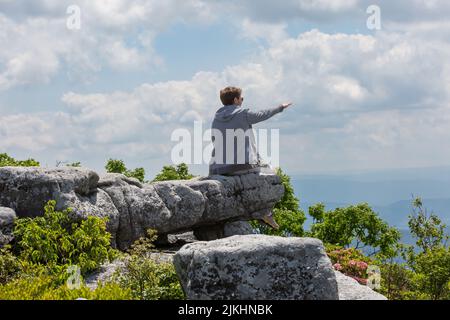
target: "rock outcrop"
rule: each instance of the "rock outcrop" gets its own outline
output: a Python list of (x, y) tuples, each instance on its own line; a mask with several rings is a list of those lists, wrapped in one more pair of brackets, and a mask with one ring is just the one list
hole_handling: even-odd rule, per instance
[(313, 238), (289, 238), (261, 235), (242, 235), (206, 242), (202, 241), (185, 245), (174, 255), (174, 262), (176, 270), (188, 299), (211, 299), (215, 300), (244, 299), (258, 300), (265, 299), (335, 300), (339, 298), (335, 274), (330, 261), (325, 252), (321, 241)]
[(275, 175), (250, 174), (238, 176), (212, 176), (176, 181), (168, 181), (145, 184), (121, 174), (107, 174), (101, 177), (95, 172), (86, 168), (64, 167), (51, 168), (39, 167), (1, 167), (0, 172), (0, 205), (14, 210), (18, 217), (40, 216), (47, 201), (53, 199), (57, 202), (56, 209), (61, 210), (69, 207), (73, 208), (73, 214), (80, 217), (91, 215), (108, 218), (108, 230), (112, 235), (112, 244), (120, 249), (126, 249), (150, 228), (157, 230), (159, 234), (164, 235), (192, 230), (201, 239), (213, 239), (225, 235), (225, 227), (229, 222), (249, 220), (259, 218), (273, 208), (276, 202), (280, 200), (284, 192), (284, 188), (279, 177)]
[(6, 244), (7, 244), (13, 239), (12, 230), (13, 232), (14, 223), (16, 216), (15, 211), (10, 208), (4, 207), (0, 207), (0, 248)]

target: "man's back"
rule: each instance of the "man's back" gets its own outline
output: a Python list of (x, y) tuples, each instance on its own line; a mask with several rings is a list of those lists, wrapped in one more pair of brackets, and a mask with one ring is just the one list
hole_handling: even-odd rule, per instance
[(260, 158), (257, 152), (254, 134), (252, 129), (252, 125), (270, 118), (277, 113), (283, 111), (284, 107), (281, 106), (257, 112), (254, 112), (235, 104), (224, 106), (217, 110), (211, 127), (212, 131), (212, 139), (214, 148), (212, 153), (212, 157), (209, 168), (209, 174), (225, 174), (237, 171), (255, 168), (260, 164)]

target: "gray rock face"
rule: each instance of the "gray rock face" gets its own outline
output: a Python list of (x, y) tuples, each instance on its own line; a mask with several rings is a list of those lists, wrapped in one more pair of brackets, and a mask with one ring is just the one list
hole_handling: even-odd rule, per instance
[(232, 222), (221, 223), (213, 225), (199, 227), (194, 230), (194, 234), (196, 238), (201, 241), (210, 241), (218, 239), (235, 235), (242, 235), (253, 234), (255, 233), (252, 227), (249, 222), (245, 221), (230, 221)]
[(236, 221), (234, 222), (230, 222), (225, 224), (224, 229), (224, 237), (228, 237), (236, 235), (243, 235), (254, 234), (254, 231), (252, 227), (249, 222), (245, 221)]
[(385, 296), (376, 292), (367, 286), (359, 284), (356, 280), (343, 274), (339, 271), (335, 271), (339, 294), (339, 300), (388, 300)]
[(183, 246), (174, 256), (174, 262), (176, 270), (188, 299), (207, 299), (218, 300), (241, 299), (292, 299), (311, 300), (338, 299), (338, 290), (334, 271), (320, 240), (311, 238), (289, 238), (261, 235), (240, 235), (208, 242), (197, 242)]
[(0, 170), (0, 205), (14, 209), (18, 217), (33, 217), (43, 215), (45, 203), (49, 200), (56, 200), (56, 210), (62, 210), (68, 207), (72, 207), (74, 216), (85, 217), (88, 215), (93, 215), (101, 217), (109, 217), (108, 228), (112, 235), (112, 244), (116, 245), (115, 241), (119, 214), (108, 194), (102, 190), (97, 188), (99, 177), (94, 171), (84, 168), (67, 167), (55, 168), (33, 167), (2, 167)]
[(16, 218), (16, 213), (12, 209), (4, 207), (0, 207), (0, 247), (1, 247), (9, 243), (13, 238), (12, 231), (14, 226), (14, 222)]
[(239, 220), (248, 220), (261, 217), (266, 210), (271, 210), (276, 202), (280, 200), (284, 192), (284, 188), (279, 177), (275, 175), (250, 174), (230, 177), (218, 175), (179, 181), (167, 181), (148, 184), (142, 184), (138, 180), (119, 174), (107, 174), (101, 177), (93, 171), (85, 168), (67, 167), (50, 168), (38, 167), (1, 167), (0, 172), (0, 205), (14, 209), (18, 217), (35, 216), (42, 216), (44, 206), (47, 201), (53, 199), (57, 201), (56, 209), (61, 210), (68, 207), (73, 208), (73, 214), (82, 217), (89, 215), (108, 217), (108, 230), (112, 235), (112, 245), (125, 250), (138, 238), (145, 235), (148, 228), (156, 229), (160, 235), (193, 230), (203, 230), (219, 226), (223, 227), (228, 222)]

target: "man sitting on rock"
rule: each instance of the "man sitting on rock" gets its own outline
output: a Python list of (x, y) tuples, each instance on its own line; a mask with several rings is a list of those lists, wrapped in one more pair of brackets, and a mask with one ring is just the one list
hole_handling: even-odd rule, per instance
[[(256, 145), (252, 125), (270, 118), (280, 112), (289, 107), (292, 103), (285, 103), (273, 108), (268, 109), (255, 112), (251, 111), (247, 108), (242, 108), (243, 98), (241, 89), (236, 87), (226, 87), (220, 91), (220, 97), (223, 107), (219, 108), (216, 113), (212, 125), (212, 138), (213, 148), (211, 161), (209, 165), (209, 175), (219, 174), (220, 175), (240, 175), (249, 173), (268, 174), (277, 174), (268, 164), (263, 163), (261, 158), (256, 149)], [(272, 212), (267, 212), (262, 219), (264, 223), (275, 229), (280, 228), (272, 216)], [(227, 145), (232, 149), (227, 151)]]

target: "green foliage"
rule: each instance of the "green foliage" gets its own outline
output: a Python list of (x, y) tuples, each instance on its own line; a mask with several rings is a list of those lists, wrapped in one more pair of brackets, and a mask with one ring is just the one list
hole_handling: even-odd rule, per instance
[(130, 255), (140, 257), (144, 257), (147, 253), (152, 251), (155, 247), (156, 246), (152, 243), (158, 239), (157, 231), (153, 229), (149, 229), (148, 228), (146, 237), (141, 237), (132, 244), (131, 247), (128, 251)]
[(169, 299), (184, 299), (184, 294), (182, 289), (174, 267), (172, 263), (157, 262), (152, 258), (148, 256), (149, 251), (154, 247), (152, 243), (157, 238), (156, 231), (152, 230), (148, 230), (148, 236), (137, 240), (129, 251), (130, 255), (125, 258), (125, 268), (115, 273), (116, 280), (123, 287), (131, 289), (133, 298), (144, 300)]
[(450, 249), (447, 245), (448, 235), (445, 235), (445, 226), (435, 214), (428, 214), (422, 203), (421, 198), (415, 197), (412, 203), (412, 213), (409, 217), (409, 225), (411, 234), (416, 238), (416, 246), (399, 245), (396, 251), (397, 256), (401, 254), (407, 263), (394, 263), (392, 256), (389, 258), (383, 257), (380, 260), (382, 279), (380, 292), (384, 294), (390, 299), (450, 299)]
[(274, 220), (279, 224), (280, 228), (275, 230), (265, 225), (261, 224), (257, 221), (252, 221), (251, 224), (256, 231), (261, 234), (284, 236), (296, 236), (300, 237), (304, 235), (303, 225), (306, 219), (304, 212), (299, 207), (299, 201), (296, 197), (288, 175), (283, 173), (282, 168), (277, 168), (276, 174), (280, 177), (285, 190), (284, 194), (281, 200), (274, 205), (273, 216)]
[(39, 162), (31, 158), (26, 160), (17, 160), (9, 156), (8, 154), (4, 153), (0, 153), (0, 167), (11, 166), (20, 166), (27, 167), (36, 166), (40, 166)]
[(73, 167), (81, 167), (81, 162), (75, 162), (71, 163), (66, 165), (66, 166)]
[(145, 182), (145, 169), (143, 168), (136, 168), (136, 169), (128, 171), (128, 169), (125, 173), (126, 176), (138, 179), (141, 182)]
[(410, 266), (415, 273), (413, 277), (414, 291), (419, 292), (428, 299), (438, 300), (443, 299), (450, 300), (450, 247), (437, 246), (437, 247), (415, 255), (413, 260), (410, 260)]
[(65, 284), (59, 285), (54, 276), (42, 274), (36, 277), (26, 276), (21, 277), (0, 286), (0, 300), (74, 300), (78, 298), (83, 298), (91, 300), (127, 300), (132, 299), (131, 290), (126, 289), (115, 283), (110, 283), (100, 284), (95, 290), (91, 290), (83, 284), (78, 288), (72, 290)]
[(365, 246), (369, 246), (373, 248), (378, 248), (378, 252), (382, 254), (389, 255), (393, 253), (393, 249), (400, 239), (400, 232), (383, 221), (370, 207), (367, 203), (362, 203), (355, 206), (354, 205), (344, 208), (336, 208), (335, 210), (325, 211), (325, 207), (321, 202), (309, 208), (309, 213), (314, 219), (309, 235), (320, 239), (326, 243), (347, 247), (349, 247), (355, 240), (357, 249)]
[(327, 253), (335, 269), (353, 278), (362, 284), (366, 284), (367, 282), (368, 275), (366, 271), (369, 265), (373, 264), (373, 260), (365, 256), (360, 250), (353, 248), (347, 248), (347, 249), (337, 246), (327, 245)]
[(416, 247), (409, 246), (404, 250), (403, 255), (407, 262), (410, 269), (414, 272), (411, 283), (413, 288), (411, 297), (418, 299), (431, 299), (435, 300), (442, 299), (450, 299), (450, 248), (447, 244), (449, 236), (445, 234), (446, 225), (442, 223), (441, 219), (433, 213), (429, 214), (423, 207), (422, 200), (417, 196), (413, 201), (413, 212), (409, 217), (409, 225), (411, 234), (416, 238)]
[(441, 246), (445, 246), (449, 237), (445, 233), (446, 225), (442, 223), (441, 219), (433, 213), (428, 214), (428, 212), (423, 207), (422, 201), (420, 197), (416, 197), (413, 201), (413, 213), (409, 217), (408, 225), (411, 233), (416, 239), (416, 244), (421, 251), (425, 252)]
[(189, 173), (188, 167), (185, 163), (181, 163), (176, 166), (164, 166), (162, 170), (152, 181), (153, 182), (159, 181), (176, 180), (188, 180), (194, 177), (193, 175)]
[(0, 284), (5, 284), (9, 281), (15, 278), (19, 274), (21, 270), (19, 260), (11, 253), (9, 245), (2, 248), (0, 248)]
[(125, 165), (123, 161), (121, 160), (109, 159), (105, 167), (108, 173), (118, 173), (122, 174), (127, 170)]
[(63, 274), (69, 265), (78, 265), (83, 274), (96, 269), (103, 262), (112, 259), (116, 253), (110, 246), (110, 235), (106, 230), (106, 219), (90, 216), (86, 219), (80, 220), (75, 219), (70, 215), (71, 207), (61, 212), (55, 210), (56, 201), (50, 200), (45, 206), (45, 211), (44, 216), (33, 218), (23, 218), (17, 220), (14, 232), (16, 239), (19, 252), (19, 258), (23, 261), (33, 264), (44, 265), (55, 273)]
[(378, 291), (382, 294), (386, 296), (390, 300), (403, 300), (411, 298), (418, 295), (412, 294), (412, 288), (413, 284), (412, 284), (414, 272), (408, 268), (403, 264), (389, 262), (380, 264), (381, 278), (381, 287)]
[(105, 167), (108, 173), (118, 173), (123, 174), (128, 177), (136, 178), (137, 179), (141, 182), (145, 182), (145, 169), (143, 168), (137, 168), (133, 170), (128, 170), (125, 165), (125, 163), (121, 160), (109, 159)]

